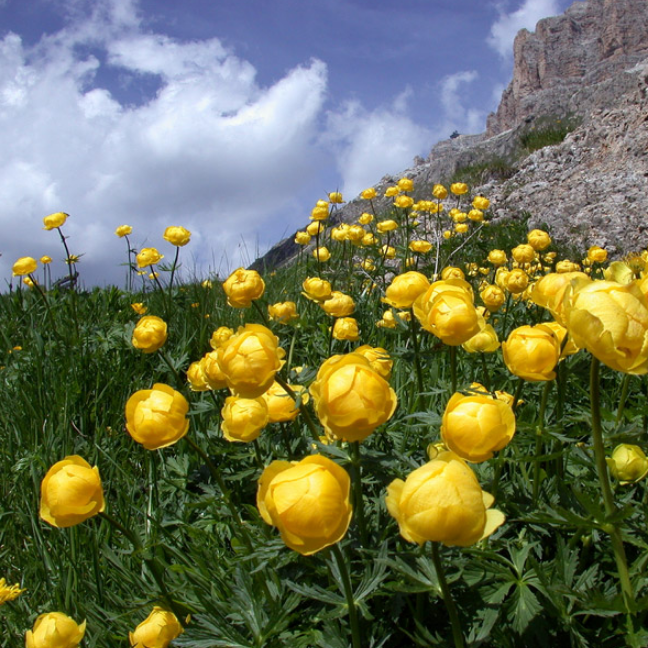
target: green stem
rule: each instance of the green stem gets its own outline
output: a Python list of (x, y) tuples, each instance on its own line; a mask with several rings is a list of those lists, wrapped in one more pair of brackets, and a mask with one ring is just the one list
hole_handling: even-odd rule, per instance
[(368, 545), (367, 531), (364, 510), (364, 506), (362, 488), (361, 461), (360, 441), (350, 443), (353, 472), (353, 477), (352, 481), (355, 504), (355, 517), (358, 528), (361, 546), (364, 547)]
[(363, 648), (363, 644), (359, 621), (350, 576), (345, 559), (337, 543), (331, 547), (331, 551), (337, 563), (342, 580), (349, 616), (349, 620), (352, 636), (352, 644), (353, 648)]
[(450, 618), (455, 648), (464, 648), (464, 639), (461, 628), (458, 612), (455, 604), (448, 584), (445, 575), (439, 552), (439, 547), (437, 542), (432, 542), (432, 555), (433, 561), (438, 578), (443, 600), (445, 604)]
[(60, 227), (56, 227), (64, 247), (66, 254), (66, 261), (68, 265), (68, 276), (71, 290), (76, 290), (76, 283), (75, 278), (73, 272), (73, 265), (70, 254), (69, 249), (66, 242), (66, 238), (63, 234)]
[(539, 493), (541, 470), (541, 462), (540, 458), (542, 451), (542, 446), (544, 431), (544, 424), (545, 414), (549, 393), (554, 381), (546, 381), (543, 389), (538, 417), (538, 422), (536, 426), (535, 461), (534, 465), (533, 488), (533, 504), (536, 506)]
[(424, 390), (424, 381), (420, 358), (420, 348), (416, 325), (416, 320), (412, 306), (410, 309), (410, 317), (409, 321), (410, 335), (412, 342), (414, 353), (414, 362), (417, 380), (417, 385), (418, 389), (416, 397), (413, 402), (413, 405), (411, 411), (415, 411), (420, 397)]
[[(605, 455), (600, 409), (600, 382), (599, 377), (600, 361), (592, 356), (590, 375), (590, 400), (592, 419), (592, 435), (596, 469), (602, 494), (607, 519), (613, 517), (617, 510), (609, 478)], [(626, 556), (620, 529), (615, 523), (607, 523), (604, 528), (610, 536), (618, 573), (621, 590), (626, 608), (629, 614), (633, 613), (635, 602), (633, 590), (630, 579)]]
[(618, 408), (617, 410), (616, 421), (615, 421), (617, 426), (620, 424), (623, 416), (624, 410), (628, 395), (629, 389), (629, 385), (631, 377), (631, 374), (625, 374), (622, 382)]
[(454, 394), (457, 390), (457, 346), (450, 346), (450, 363), (451, 385), (451, 393)]
[(180, 248), (176, 245), (176, 251), (174, 260), (172, 265), (171, 272), (168, 289), (168, 294), (171, 299), (173, 283), (178, 261)]
[(173, 365), (173, 364), (165, 351), (161, 350), (160, 352), (160, 356), (164, 362), (169, 368), (172, 372), (176, 383), (176, 387), (181, 391), (185, 385), (181, 379), (180, 375)]
[(301, 398), (279, 374), (275, 374), (275, 380), (293, 399), (298, 405), (301, 413), (305, 421), (311, 432), (312, 437), (315, 441), (319, 441), (320, 434), (315, 425), (306, 406)]

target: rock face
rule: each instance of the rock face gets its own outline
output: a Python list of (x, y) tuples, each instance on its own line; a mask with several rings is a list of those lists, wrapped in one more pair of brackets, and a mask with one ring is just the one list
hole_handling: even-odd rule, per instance
[(563, 15), (544, 19), (538, 22), (535, 33), (523, 29), (517, 34), (514, 44), (514, 68), (512, 81), (504, 92), (497, 111), (489, 116), (487, 124), (487, 136), (495, 135), (518, 125), (525, 119), (535, 115), (551, 115), (582, 114), (588, 105), (609, 105), (620, 92), (624, 93), (626, 80), (622, 72), (648, 56), (648, 3), (644, 0), (590, 0), (586, 2), (575, 2)]
[[(612, 256), (648, 247), (648, 45), (648, 0), (592, 0), (574, 3), (563, 15), (539, 21), (534, 34), (522, 29), (515, 39), (513, 80), (503, 94), (499, 109), (489, 117), (486, 134), (464, 135), (436, 144), (426, 160), (418, 159), (413, 167), (394, 177), (384, 177), (375, 187), (379, 196), (400, 177), (410, 177), (416, 185), (415, 199), (429, 198), (431, 184), (452, 180), (470, 182), (473, 192), (489, 196), (497, 218), (519, 218), (530, 214), (530, 227), (546, 224), (553, 238), (582, 250), (594, 244), (605, 247)], [(525, 143), (529, 133), (555, 123), (560, 119), (572, 119), (574, 128), (561, 142), (530, 152)], [(279, 265), (294, 256), (298, 250), (291, 237), (277, 245), (254, 264), (257, 269)], [(366, 202), (355, 198), (336, 213), (335, 222), (353, 222), (366, 208)], [(392, 199), (373, 201), (378, 210), (388, 210)]]

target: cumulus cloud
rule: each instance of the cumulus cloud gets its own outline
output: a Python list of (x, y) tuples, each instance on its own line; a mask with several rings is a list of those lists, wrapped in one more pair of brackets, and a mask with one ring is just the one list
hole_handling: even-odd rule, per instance
[(407, 89), (395, 98), (392, 104), (369, 111), (356, 101), (346, 102), (340, 110), (328, 113), (326, 139), (336, 147), (338, 167), (344, 182), (342, 189), (345, 194), (354, 196), (364, 189), (374, 184), (384, 175), (396, 173), (410, 167), (415, 156), (429, 151), (431, 140), (430, 131), (414, 122), (407, 112), (407, 99), (412, 90)]
[[(132, 224), (134, 244), (157, 246), (170, 257), (173, 251), (160, 237), (167, 225), (182, 225), (196, 232), (185, 254), (192, 254), (191, 262), (204, 269), (242, 244), (254, 248), (259, 230), (266, 232), (268, 244), (278, 237), (272, 218), (291, 206), (293, 186), (305, 183), (314, 174), (318, 158), (325, 154), (316, 144), (318, 121), (322, 113), (327, 83), (327, 68), (316, 59), (294, 68), (268, 88), (256, 83), (255, 68), (226, 49), (218, 39), (182, 43), (163, 35), (146, 32), (140, 25), (132, 0), (113, 0), (79, 16), (63, 31), (44, 37), (33, 47), (26, 47), (18, 35), (8, 34), (0, 42), (0, 146), (5, 153), (0, 163), (0, 219), (5, 227), (0, 272), (7, 278), (14, 258), (47, 254), (60, 261), (63, 255), (56, 233), (42, 231), (42, 217), (56, 210), (72, 214), (65, 227), (72, 253), (85, 253), (79, 269), (87, 283), (122, 282), (124, 270), (118, 264), (126, 258), (122, 243), (113, 234), (116, 225)], [(120, 100), (100, 80), (105, 72), (136, 83), (146, 78), (155, 80), (157, 91), (139, 104)], [(88, 4), (78, 3), (79, 11)]]
[(444, 113), (443, 131), (447, 133), (455, 131), (462, 133), (477, 133), (483, 130), (486, 112), (481, 109), (466, 106), (470, 103), (468, 86), (479, 78), (476, 70), (458, 72), (444, 77), (440, 83), (440, 98)]
[(506, 12), (500, 3), (498, 7), (499, 17), (491, 27), (487, 41), (490, 46), (498, 52), (500, 56), (506, 59), (511, 59), (513, 52), (513, 43), (518, 30), (525, 28), (533, 31), (537, 23), (542, 18), (560, 13), (559, 0), (525, 0), (519, 8), (510, 12)]

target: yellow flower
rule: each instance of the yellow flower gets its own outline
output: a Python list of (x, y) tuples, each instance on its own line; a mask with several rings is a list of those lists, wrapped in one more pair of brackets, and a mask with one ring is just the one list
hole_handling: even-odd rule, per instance
[(355, 309), (355, 302), (350, 296), (338, 291), (332, 291), (328, 299), (320, 304), (323, 310), (329, 315), (336, 317), (346, 317), (352, 314)]
[(606, 458), (606, 461), (613, 477), (619, 480), (622, 485), (636, 482), (642, 479), (648, 475), (648, 459), (642, 449), (638, 445), (624, 444), (619, 444), (613, 451), (611, 458)]
[(18, 584), (11, 585), (7, 585), (5, 578), (0, 578), (0, 606), (6, 603), (14, 600), (21, 594), (26, 590), (20, 588)]
[(598, 246), (593, 246), (589, 248), (587, 255), (588, 260), (593, 263), (604, 263), (607, 259), (608, 254), (606, 250)]
[(105, 507), (102, 485), (97, 466), (91, 467), (89, 463), (78, 455), (71, 455), (56, 463), (48, 470), (41, 484), (40, 518), (59, 529), (74, 526), (103, 511)]
[(384, 311), (383, 316), (376, 324), (380, 328), (388, 328), (393, 329), (397, 327), (393, 312), (390, 308), (389, 310)]
[(564, 325), (563, 316), (563, 311), (565, 306), (564, 297), (567, 290), (573, 280), (590, 281), (586, 274), (579, 272), (572, 272), (570, 273), (550, 273), (536, 281), (531, 291), (530, 298), (535, 304), (547, 309), (558, 323)]
[(189, 243), (191, 235), (191, 232), (181, 226), (170, 226), (165, 229), (163, 236), (163, 238), (174, 246), (181, 247)]
[(441, 273), (441, 280), (445, 281), (446, 280), (453, 279), (464, 280), (465, 278), (464, 272), (458, 267), (448, 266), (443, 269)]
[(374, 217), (372, 214), (368, 213), (364, 212), (366, 213), (362, 213), (360, 217), (358, 218), (358, 222), (362, 225), (367, 225), (374, 221)]
[(385, 233), (396, 230), (398, 227), (398, 223), (391, 219), (387, 219), (389, 220), (384, 220), (377, 223), (376, 227), (377, 231), (381, 233)]
[(458, 234), (464, 234), (468, 232), (469, 228), (468, 224), (464, 223), (457, 223), (454, 227), (454, 231)]
[(603, 272), (604, 277), (607, 281), (611, 281), (623, 284), (629, 284), (635, 280), (635, 272), (629, 265), (621, 261), (613, 261)]
[(285, 351), (279, 347), (278, 339), (267, 327), (257, 324), (247, 324), (239, 328), (237, 333), (219, 347), (217, 352), (220, 367), (225, 376), (229, 388), (236, 394), (245, 398), (255, 398), (260, 396), (272, 385), (276, 374), (282, 365)]
[(319, 262), (326, 262), (331, 259), (331, 254), (329, 250), (325, 246), (321, 246), (313, 250), (312, 254), (315, 259)]
[(382, 246), (381, 251), (383, 255), (386, 259), (391, 259), (395, 258), (396, 254), (396, 249), (392, 246), (391, 246), (386, 245)]
[(513, 374), (528, 381), (544, 381), (553, 380), (556, 376), (555, 370), (560, 357), (560, 344), (558, 339), (551, 329), (540, 324), (535, 326), (526, 325), (514, 329), (502, 345), (503, 357), (508, 370)]
[(499, 286), (492, 284), (488, 284), (480, 291), (480, 296), (486, 308), (491, 312), (496, 312), (506, 302), (506, 296), (503, 290)]
[(32, 630), (28, 630), (25, 635), (25, 648), (77, 648), (84, 637), (86, 626), (86, 620), (79, 625), (71, 617), (59, 612), (49, 612), (37, 617)]
[(386, 189), (384, 195), (387, 197), (392, 197), (397, 196), (400, 192), (399, 188), (396, 186), (391, 186)]
[(46, 265), (52, 262), (52, 258), (47, 255), (45, 255), (40, 258), (40, 262), (44, 265)]
[(536, 251), (542, 251), (551, 245), (551, 239), (548, 233), (546, 231), (535, 229), (528, 232), (527, 237), (528, 242), (531, 247)]
[(473, 471), (461, 458), (449, 451), (442, 451), (431, 461), (410, 473), (406, 480), (396, 479), (388, 487), (386, 501), (388, 510), (398, 523), (401, 535), (405, 540), (423, 545), (426, 541), (439, 542), (447, 546), (470, 546), (493, 533), (504, 521), (503, 513), (489, 508), (494, 500), (492, 496), (482, 490)]
[[(288, 392), (278, 383), (274, 382), (272, 385), (262, 396), (266, 403), (268, 411), (269, 422), (273, 423), (278, 422), (287, 422), (295, 419), (299, 413), (299, 406)], [(309, 399), (304, 387), (295, 385), (289, 385), (292, 391), (297, 395), (301, 402), (307, 403)]]
[(411, 271), (395, 276), (390, 284), (386, 289), (385, 296), (382, 301), (396, 308), (403, 309), (411, 308), (415, 300), (430, 287), (430, 282), (424, 274), (414, 271)]
[(373, 369), (369, 360), (360, 354), (353, 353), (342, 356), (334, 356), (323, 363), (318, 372), (316, 379), (309, 389), (313, 398), (317, 415), (329, 436), (348, 441), (361, 441), (368, 437), (375, 429), (391, 418), (397, 406), (397, 398), (394, 391), (380, 374)]
[(148, 308), (142, 303), (132, 303), (131, 306), (135, 313), (139, 315), (143, 315), (147, 312)]
[(333, 328), (332, 335), (334, 339), (341, 340), (357, 341), (359, 338), (359, 332), (357, 320), (351, 317), (341, 317), (336, 319)]
[(241, 267), (230, 274), (223, 284), (223, 288), (227, 297), (227, 301), (229, 305), (235, 308), (245, 308), (250, 307), (253, 301), (260, 298), (264, 294), (265, 288), (265, 283), (257, 271), (253, 270), (247, 270)]
[(212, 351), (204, 355), (199, 362), (200, 362), (201, 369), (209, 389), (214, 390), (223, 389), (227, 387), (227, 380), (221, 368), (216, 351)]
[(409, 243), (409, 248), (412, 252), (419, 253), (426, 253), (430, 251), (433, 245), (429, 242), (424, 240), (414, 240)]
[(489, 208), (490, 202), (486, 197), (479, 195), (480, 196), (475, 196), (472, 202), (472, 205), (475, 209), (484, 211)]
[(164, 258), (164, 255), (161, 255), (156, 248), (144, 248), (137, 254), (136, 259), (138, 268), (144, 268), (159, 263), (160, 260)]
[(465, 395), (457, 392), (450, 398), (443, 415), (441, 426), (441, 437), (448, 448), (464, 460), (477, 463), (490, 459), (494, 453), (505, 447), (511, 440), (515, 432), (515, 417), (511, 408), (506, 402), (493, 398), (490, 394), (476, 393)]
[(57, 212), (44, 217), (43, 221), (45, 230), (50, 230), (61, 227), (66, 221), (69, 215), (63, 212)]
[(311, 455), (297, 463), (274, 461), (264, 470), (259, 480), (257, 496), (257, 506), (265, 522), (278, 528), (283, 541), (287, 546), (303, 555), (311, 555), (340, 541), (346, 533), (352, 516), (352, 507), (350, 501), (350, 479), (346, 471), (328, 458), (320, 455)]
[(496, 266), (504, 266), (507, 262), (507, 258), (506, 254), (503, 250), (496, 249), (489, 251), (488, 257), (488, 261), (492, 264)]
[(566, 259), (560, 261), (556, 263), (555, 269), (557, 273), (571, 273), (580, 271), (580, 267), (578, 263)]
[(205, 375), (201, 361), (193, 361), (186, 370), (186, 375), (191, 391), (200, 392), (208, 391), (210, 388)]
[(269, 422), (267, 402), (261, 397), (248, 399), (237, 396), (228, 396), (221, 411), (221, 429), (225, 438), (231, 442), (250, 442), (259, 437), (261, 431)]
[(377, 193), (375, 189), (376, 188), (370, 188), (363, 190), (360, 195), (362, 199), (369, 200), (370, 200), (376, 197)]
[(364, 259), (361, 265), (362, 269), (366, 271), (367, 272), (371, 272), (375, 270), (376, 268), (375, 264), (372, 259)]
[(189, 427), (189, 422), (186, 417), (189, 409), (189, 404), (183, 395), (166, 384), (156, 383), (152, 389), (136, 391), (128, 400), (125, 407), (126, 423), (126, 429), (132, 438), (149, 450), (153, 450), (169, 446), (173, 444), (186, 435)]
[(406, 209), (410, 208), (414, 203), (413, 199), (409, 196), (405, 195), (399, 195), (394, 198), (394, 205), (399, 208)]
[(484, 216), (483, 211), (473, 208), (468, 213), (468, 217), (471, 221), (476, 222), (483, 222), (484, 218)]
[(506, 274), (505, 285), (507, 291), (512, 294), (519, 294), (525, 291), (529, 283), (529, 277), (523, 269), (519, 268), (515, 268)]
[(184, 631), (176, 616), (171, 612), (164, 609), (158, 606), (154, 606), (153, 610), (147, 618), (136, 627), (134, 632), (129, 632), (129, 640), (132, 648), (168, 648), (170, 642), (177, 638)]
[(462, 344), (462, 346), (467, 352), (472, 353), (480, 352), (481, 353), (491, 353), (495, 351), (501, 346), (496, 332), (491, 324), (486, 324), (477, 334)]
[(340, 204), (344, 202), (343, 198), (342, 193), (338, 192), (331, 192), (333, 193), (329, 193), (329, 200), (331, 204)]
[[(311, 223), (306, 227), (306, 231), (309, 235), (314, 236), (321, 235), (326, 230), (326, 226), (320, 221), (316, 221)], [(328, 215), (328, 210), (327, 213)]]
[(321, 302), (325, 301), (330, 298), (332, 293), (331, 286), (329, 282), (318, 277), (307, 277), (302, 284), (303, 292), (302, 294), (312, 301)]
[(12, 276), (23, 276), (28, 275), (34, 272), (37, 268), (37, 262), (34, 258), (30, 257), (21, 257), (13, 264), (12, 271)]
[(434, 184), (432, 191), (432, 195), (439, 200), (445, 199), (448, 195), (448, 191), (443, 185), (439, 184)]
[(133, 346), (147, 354), (153, 353), (162, 347), (165, 343), (167, 339), (167, 324), (160, 317), (154, 316), (143, 316), (137, 323), (133, 331), (132, 340)]
[(389, 380), (393, 366), (393, 362), (390, 357), (388, 352), (384, 348), (378, 347), (372, 347), (369, 345), (363, 345), (355, 349), (353, 353), (361, 355), (369, 361), (371, 367), (382, 377), (386, 380)]
[(126, 236), (132, 233), (132, 226), (128, 225), (122, 225), (117, 227), (115, 231), (115, 235), (121, 238)]
[(284, 302), (276, 303), (272, 305), (268, 305), (268, 313), (270, 320), (285, 324), (295, 319), (299, 318), (297, 311), (295, 302), (291, 301)]
[(531, 245), (527, 244), (520, 244), (511, 250), (511, 255), (516, 262), (520, 264), (531, 263), (536, 257), (536, 251)]
[[(573, 282), (570, 287), (571, 299), (570, 304), (564, 315), (564, 323), (577, 346), (584, 348), (606, 365), (616, 370), (633, 374), (644, 374), (648, 372), (648, 304), (646, 298), (635, 283), (624, 285), (607, 281)], [(566, 292), (564, 300), (569, 300), (570, 294)]]
[(311, 239), (311, 235), (306, 231), (300, 231), (296, 233), (294, 240), (296, 244), (304, 246), (309, 244)]
[(458, 196), (466, 194), (468, 191), (468, 185), (465, 183), (453, 183), (450, 187), (450, 191), (454, 194)]
[(401, 178), (397, 183), (399, 190), (405, 192), (412, 192), (414, 189), (414, 185), (413, 181), (409, 178)]
[(210, 341), (210, 345), (214, 350), (218, 349), (221, 345), (234, 335), (234, 330), (226, 326), (220, 326), (213, 332)]

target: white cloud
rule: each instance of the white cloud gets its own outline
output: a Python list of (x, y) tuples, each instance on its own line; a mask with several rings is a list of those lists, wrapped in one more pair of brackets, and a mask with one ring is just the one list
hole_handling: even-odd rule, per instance
[(384, 175), (396, 173), (410, 167), (415, 156), (427, 153), (432, 142), (430, 132), (413, 121), (407, 112), (407, 98), (411, 93), (411, 89), (407, 89), (395, 98), (391, 106), (383, 107), (368, 112), (358, 101), (348, 101), (339, 112), (329, 112), (325, 139), (337, 148), (338, 167), (343, 180), (342, 191), (349, 196), (354, 197), (362, 190), (374, 184)]
[(497, 20), (491, 27), (487, 42), (494, 49), (504, 58), (511, 59), (513, 52), (513, 43), (518, 30), (525, 28), (533, 31), (537, 23), (542, 18), (560, 13), (559, 0), (524, 0), (523, 4), (516, 10), (508, 13), (502, 8), (501, 3), (498, 7), (499, 16)]
[(461, 133), (472, 134), (481, 132), (484, 127), (486, 110), (468, 107), (465, 105), (470, 102), (471, 97), (466, 87), (478, 79), (478, 73), (474, 70), (458, 72), (443, 78), (440, 83), (440, 98), (444, 117), (441, 123), (440, 132), (440, 137), (446, 137), (455, 130)]
[[(133, 241), (136, 245), (154, 245), (170, 257), (174, 250), (161, 239), (167, 225), (182, 225), (195, 232), (191, 244), (181, 252), (189, 265), (207, 266), (242, 244), (253, 250), (257, 231), (264, 231), (269, 244), (278, 237), (272, 218), (291, 205), (293, 190), (310, 179), (323, 152), (316, 144), (318, 123), (323, 107), (327, 84), (327, 67), (317, 59), (295, 68), (268, 88), (256, 84), (254, 67), (230, 53), (217, 39), (185, 43), (141, 30), (133, 1), (115, 0), (59, 33), (44, 38), (33, 48), (25, 47), (18, 36), (10, 34), (0, 41), (0, 145), (5, 154), (0, 162), (0, 221), (5, 226), (0, 274), (8, 279), (12, 262), (19, 256), (52, 255), (62, 276), (66, 270), (60, 260), (64, 254), (55, 232), (42, 231), (42, 217), (56, 210), (72, 214), (65, 227), (72, 253), (86, 253), (79, 268), (86, 283), (123, 282), (124, 245), (113, 233), (116, 226), (126, 223), (134, 226)], [(136, 79), (144, 75), (156, 75), (160, 86), (155, 96), (138, 106), (121, 102), (96, 80), (102, 67)], [(90, 46), (96, 55), (79, 54)]]

